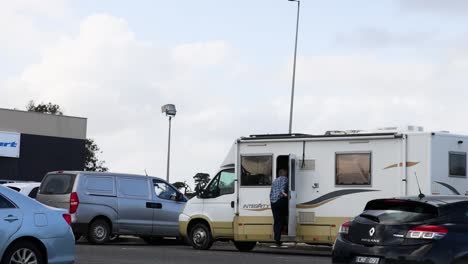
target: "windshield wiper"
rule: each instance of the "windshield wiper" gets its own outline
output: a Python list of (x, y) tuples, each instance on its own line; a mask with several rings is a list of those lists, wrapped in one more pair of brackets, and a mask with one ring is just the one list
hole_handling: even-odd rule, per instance
[(373, 215), (367, 214), (361, 214), (358, 216), (369, 219), (370, 220), (375, 222), (380, 223), (380, 222), (379, 218)]

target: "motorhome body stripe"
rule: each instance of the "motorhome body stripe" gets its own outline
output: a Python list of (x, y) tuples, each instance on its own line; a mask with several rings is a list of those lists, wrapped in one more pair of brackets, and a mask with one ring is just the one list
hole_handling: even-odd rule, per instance
[[(383, 169), (386, 169), (398, 167), (402, 167), (403, 163), (401, 161), (400, 163), (396, 163), (388, 166)], [(421, 162), (413, 162), (407, 161), (406, 163), (406, 167), (411, 167), (416, 165), (420, 163)]]
[(452, 191), (455, 195), (460, 195), (460, 193), (452, 186), (446, 183), (442, 182), (434, 181), (434, 182), (439, 184), (447, 188)]
[(340, 190), (328, 193), (311, 201), (303, 203), (297, 205), (297, 208), (315, 208), (332, 201), (342, 196), (351, 194), (367, 192), (380, 191), (380, 190), (357, 189), (347, 189), (345, 190)]

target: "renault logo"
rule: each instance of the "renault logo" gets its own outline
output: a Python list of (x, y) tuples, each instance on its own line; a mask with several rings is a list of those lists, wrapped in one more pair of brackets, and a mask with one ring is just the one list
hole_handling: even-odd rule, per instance
[(375, 228), (373, 226), (369, 231), (369, 235), (372, 237), (373, 236), (375, 232)]

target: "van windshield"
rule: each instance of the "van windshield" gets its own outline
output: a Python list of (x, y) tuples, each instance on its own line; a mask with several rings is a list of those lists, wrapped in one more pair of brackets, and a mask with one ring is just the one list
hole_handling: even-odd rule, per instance
[(76, 175), (72, 174), (48, 174), (44, 179), (41, 184), (40, 189), (40, 194), (67, 194), (71, 193)]

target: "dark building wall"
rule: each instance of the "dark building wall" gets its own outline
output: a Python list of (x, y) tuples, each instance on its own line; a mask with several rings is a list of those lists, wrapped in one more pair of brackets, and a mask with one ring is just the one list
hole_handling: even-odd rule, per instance
[(21, 134), (20, 158), (12, 158), (0, 157), (0, 179), (28, 181), (41, 181), (44, 175), (49, 171), (66, 170), (83, 170), (84, 166), (85, 140), (66, 138), (25, 134)]

